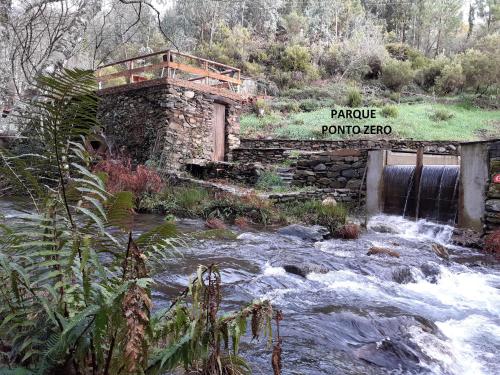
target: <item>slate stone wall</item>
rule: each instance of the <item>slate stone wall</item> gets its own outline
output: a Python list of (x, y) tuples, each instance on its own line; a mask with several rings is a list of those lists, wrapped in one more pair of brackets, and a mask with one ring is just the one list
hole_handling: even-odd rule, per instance
[(500, 183), (493, 183), (493, 176), (496, 174), (500, 174), (500, 141), (492, 143), (489, 147), (489, 176), (490, 178), (488, 182), (485, 206), (485, 215), (484, 220), (485, 232), (488, 233), (500, 229)]
[(226, 105), (226, 159), (232, 159), (231, 150), (239, 145), (239, 119), (240, 105), (233, 101), (202, 92), (171, 85), (158, 85), (101, 95), (99, 110), (99, 117), (112, 153), (125, 155), (131, 158), (134, 164), (143, 163), (148, 160), (155, 161), (163, 170), (179, 170), (187, 163), (211, 161), (213, 152), (213, 103), (218, 102)]

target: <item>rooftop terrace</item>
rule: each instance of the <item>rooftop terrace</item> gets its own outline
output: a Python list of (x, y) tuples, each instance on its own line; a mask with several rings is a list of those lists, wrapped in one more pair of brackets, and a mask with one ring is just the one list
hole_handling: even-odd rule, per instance
[(240, 91), (241, 79), (241, 73), (240, 69), (224, 64), (171, 50), (166, 50), (115, 62), (99, 67), (95, 72), (100, 92), (107, 93), (157, 85), (168, 84), (184, 87), (230, 98), (236, 100), (245, 99)]

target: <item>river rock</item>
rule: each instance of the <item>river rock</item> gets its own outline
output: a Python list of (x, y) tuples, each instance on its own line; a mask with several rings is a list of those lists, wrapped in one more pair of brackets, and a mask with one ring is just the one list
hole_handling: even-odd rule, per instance
[(327, 197), (322, 201), (322, 205), (327, 206), (335, 206), (337, 205), (337, 201), (332, 197)]
[(432, 245), (432, 249), (436, 255), (446, 260), (450, 259), (449, 258), (449, 254), (448, 249), (444, 246), (438, 243), (433, 243)]
[(370, 225), (369, 229), (370, 229), (376, 232), (381, 233), (396, 234), (398, 233), (396, 229), (388, 225), (382, 224), (383, 223), (378, 223), (374, 225)]
[(411, 347), (400, 341), (392, 341), (389, 337), (375, 343), (370, 343), (357, 348), (354, 352), (357, 357), (375, 365), (388, 369), (401, 369), (406, 370), (419, 368), (419, 357)]
[(297, 224), (293, 224), (288, 226), (278, 229), (278, 233), (283, 235), (296, 237), (304, 240), (311, 241), (315, 242), (323, 240), (325, 236), (329, 233), (328, 229), (322, 226), (317, 225), (311, 226), (306, 226)]
[(283, 269), (284, 268), (286, 272), (290, 273), (306, 278), (306, 276), (310, 273), (324, 273), (322, 274), (329, 272), (329, 269), (325, 267), (316, 265), (307, 265), (309, 264), (297, 266), (298, 265), (292, 265), (286, 264), (288, 265), (283, 265)]
[(409, 266), (401, 266), (403, 267), (396, 268), (392, 273), (392, 280), (400, 284), (405, 284), (412, 283), (416, 282), (416, 281), (413, 275)]
[(392, 250), (388, 248), (378, 247), (375, 246), (371, 247), (367, 253), (368, 256), (373, 255), (388, 255), (390, 256), (399, 258), (400, 256), (400, 254), (396, 251)]
[(428, 262), (421, 265), (420, 268), (423, 274), (428, 281), (432, 283), (436, 283), (438, 278), (440, 274), (440, 267), (436, 263), (430, 262)]
[(455, 228), (452, 235), (451, 239), (451, 243), (459, 246), (478, 249), (482, 249), (484, 246), (484, 242), (482, 238), (481, 239), (481, 234), (473, 230), (460, 228)]

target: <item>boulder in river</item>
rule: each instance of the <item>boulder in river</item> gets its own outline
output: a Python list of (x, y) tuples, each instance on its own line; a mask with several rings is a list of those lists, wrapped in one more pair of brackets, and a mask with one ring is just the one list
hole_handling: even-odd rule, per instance
[(289, 236), (297, 237), (304, 240), (311, 241), (315, 242), (323, 240), (329, 232), (327, 228), (318, 225), (310, 226), (306, 226), (297, 224), (293, 224), (288, 226), (278, 229), (278, 233)]
[(405, 284), (412, 283), (416, 282), (410, 267), (408, 266), (403, 266), (397, 268), (393, 270), (392, 275), (392, 279), (396, 282), (400, 284)]
[(381, 233), (396, 234), (398, 233), (397, 229), (392, 227), (392, 226), (380, 223), (376, 223), (378, 224), (370, 225), (369, 228), (370, 229), (376, 232)]
[(315, 272), (316, 273), (325, 273), (329, 272), (329, 269), (325, 267), (316, 265), (299, 265), (301, 266), (285, 264), (287, 265), (283, 265), (283, 269), (284, 268), (286, 272), (290, 273), (306, 278), (307, 274)]
[(397, 341), (393, 341), (389, 338), (385, 338), (378, 342), (366, 344), (356, 349), (354, 353), (357, 357), (375, 365), (388, 369), (394, 369), (413, 370), (419, 368), (419, 358), (413, 349), (404, 343)]
[(436, 264), (432, 262), (428, 262), (421, 265), (420, 268), (425, 277), (428, 281), (432, 283), (436, 283), (441, 271), (439, 265)]
[(454, 228), (453, 233), (451, 239), (451, 243), (459, 246), (478, 249), (482, 249), (484, 245), (484, 241), (481, 237), (481, 234), (473, 230), (460, 228)]
[(448, 260), (449, 258), (449, 254), (448, 249), (444, 246), (438, 243), (433, 243), (432, 245), (432, 249), (436, 255), (443, 259)]
[(392, 257), (396, 257), (399, 258), (400, 256), (400, 254), (396, 251), (392, 250), (388, 248), (372, 246), (367, 253), (367, 255), (388, 255)]

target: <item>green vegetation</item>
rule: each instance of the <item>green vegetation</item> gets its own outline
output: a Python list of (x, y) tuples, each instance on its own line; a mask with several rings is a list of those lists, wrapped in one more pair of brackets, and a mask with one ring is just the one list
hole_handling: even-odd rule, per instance
[[(209, 375), (224, 374), (248, 374), (251, 368), (238, 354), (240, 338), (247, 330), (247, 320), (251, 319), (251, 332), (253, 339), (264, 333), (271, 340), (273, 311), (268, 301), (255, 301), (230, 314), (222, 312), (221, 273), (216, 265), (200, 266), (196, 274), (166, 309), (155, 309), (152, 294), (154, 270), (168, 262), (179, 244), (176, 228), (170, 221), (138, 236), (133, 233), (134, 193), (125, 191), (107, 192), (105, 183), (106, 174), (93, 174), (90, 169), (92, 159), (83, 146), (84, 137), (96, 127), (96, 98), (93, 72), (69, 70), (39, 79), (40, 94), (29, 113), (30, 121), (24, 131), (31, 135), (32, 149), (40, 152), (12, 156), (0, 147), (0, 172), (31, 199), (33, 212), (6, 219), (0, 217), (0, 280), (2, 287), (0, 298), (0, 374), (138, 374), (157, 375), (172, 371), (199, 372)], [(203, 197), (202, 192), (191, 190), (177, 195), (181, 204), (190, 209)]]
[[(393, 132), (389, 137), (398, 138), (412, 138), (418, 140), (457, 140), (469, 141), (500, 136), (500, 110), (485, 111), (478, 108), (471, 108), (463, 103), (451, 104), (441, 104), (419, 103), (417, 104), (401, 104), (397, 106), (398, 118), (383, 117), (380, 109), (374, 108), (378, 110), (376, 119), (353, 120), (349, 119), (339, 119), (331, 120), (329, 107), (306, 113), (281, 114), (274, 113), (268, 117), (268, 121), (264, 121), (253, 115), (244, 115), (241, 119), (241, 132), (243, 136), (251, 136), (266, 135), (281, 138), (308, 139), (342, 139), (348, 137), (347, 135), (321, 135), (322, 126), (339, 125), (390, 125)], [(433, 113), (445, 111), (453, 116), (437, 122), (432, 119)], [(369, 136), (361, 134), (357, 138), (368, 138)]]
[(382, 116), (386, 118), (390, 117), (391, 118), (397, 118), (399, 113), (398, 111), (398, 107), (394, 105), (389, 105), (382, 107), (382, 109), (380, 111), (381, 116)]
[(251, 194), (240, 197), (230, 194), (215, 193), (211, 192), (206, 189), (194, 186), (167, 186), (163, 191), (157, 194), (147, 194), (143, 195), (138, 204), (138, 210), (144, 212), (153, 212), (181, 217), (200, 217), (206, 219), (213, 218), (217, 218), (230, 223), (234, 223), (237, 218), (242, 217), (247, 218), (255, 223), (267, 225), (278, 220), (275, 212), (271, 203), (256, 196)]
[(324, 205), (321, 201), (311, 200), (307, 201), (290, 203), (280, 206), (282, 213), (286, 215), (291, 221), (302, 222), (321, 225), (326, 227), (333, 234), (342, 226), (346, 223), (347, 211), (345, 207), (341, 205)]
[(284, 183), (280, 176), (275, 172), (273, 171), (264, 171), (259, 177), (256, 186), (257, 189), (266, 190), (272, 190), (276, 188), (280, 188), (284, 186)]
[(348, 90), (346, 106), (351, 107), (358, 107), (362, 105), (362, 99), (363, 101), (362, 95), (359, 91), (358, 89), (352, 88)]

